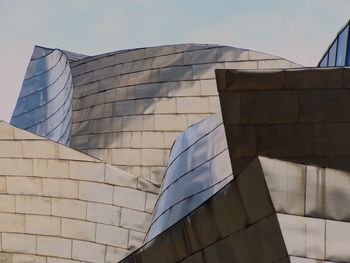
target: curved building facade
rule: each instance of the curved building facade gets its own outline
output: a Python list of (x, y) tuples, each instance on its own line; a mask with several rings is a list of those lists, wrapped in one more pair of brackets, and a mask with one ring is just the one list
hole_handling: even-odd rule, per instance
[[(60, 263), (65, 262), (159, 262), (306, 262), (319, 261), (350, 262), (348, 253), (340, 247), (350, 242), (346, 237), (337, 238), (337, 232), (347, 228), (348, 214), (345, 208), (348, 198), (345, 189), (348, 173), (333, 169), (349, 170), (348, 109), (348, 91), (349, 69), (305, 68), (278, 57), (254, 51), (218, 45), (185, 44), (124, 50), (95, 56), (85, 56), (62, 50), (35, 47), (11, 122), (16, 127), (0, 122), (0, 260), (13, 263), (24, 262)], [(326, 56), (326, 67), (345, 65), (349, 26), (345, 26)], [(260, 155), (303, 163), (297, 164), (269, 159)], [(310, 164), (333, 168), (319, 168)], [(324, 58), (319, 66), (325, 66)]]
[(71, 138), (73, 85), (70, 66), (68, 58), (62, 51), (55, 49), (49, 49), (36, 46), (29, 64), (27, 70), (16, 106), (11, 120), (11, 124), (23, 129), (48, 138), (57, 142), (68, 145)]

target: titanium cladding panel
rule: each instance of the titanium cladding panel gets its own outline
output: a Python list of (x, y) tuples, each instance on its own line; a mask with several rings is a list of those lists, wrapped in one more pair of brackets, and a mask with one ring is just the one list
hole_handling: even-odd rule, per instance
[(26, 73), (17, 103), (12, 116), (11, 123), (15, 126), (60, 143), (68, 145), (70, 140), (72, 120), (72, 110), (73, 88), (71, 73), (69, 62), (66, 56), (62, 51), (55, 49), (49, 49), (36, 46), (34, 49), (33, 54)]
[(213, 195), (225, 185), (233, 178), (221, 114), (220, 112), (188, 128), (177, 138), (171, 152), (167, 169), (163, 181), (162, 186), (153, 215), (153, 219), (146, 239), (150, 240), (163, 231), (181, 219), (200, 205)]
[(308, 68), (300, 69), (262, 71), (217, 70), (218, 87), (222, 110), (223, 118), (234, 174), (238, 174), (255, 156), (260, 155), (339, 169), (350, 170), (350, 142), (349, 138), (350, 126), (350, 70), (346, 68)]

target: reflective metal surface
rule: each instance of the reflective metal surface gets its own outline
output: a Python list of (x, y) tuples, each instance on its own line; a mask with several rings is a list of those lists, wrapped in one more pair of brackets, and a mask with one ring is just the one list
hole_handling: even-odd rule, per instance
[(147, 236), (148, 241), (175, 223), (204, 202), (218, 191), (232, 179), (232, 173), (222, 121), (221, 113), (217, 113), (206, 119), (188, 128), (176, 139), (170, 155), (169, 162), (162, 184), (161, 190), (154, 210), (152, 223)]
[(54, 49), (49, 49), (36, 46), (29, 64), (27, 70), (20, 93), (11, 121), (12, 124), (18, 127), (63, 144), (69, 144), (71, 131), (72, 117), (73, 84), (69, 62), (66, 55), (62, 51)]
[(327, 50), (320, 61), (318, 66), (321, 67), (348, 66), (350, 65), (350, 58), (349, 31), (349, 25), (350, 21), (348, 21), (348, 22), (338, 33), (336, 37)]

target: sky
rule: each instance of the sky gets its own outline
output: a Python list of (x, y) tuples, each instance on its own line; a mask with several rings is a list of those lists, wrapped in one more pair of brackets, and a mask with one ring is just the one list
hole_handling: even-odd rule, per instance
[(88, 55), (94, 55), (124, 49), (171, 44), (191, 43), (220, 44), (250, 49), (268, 53), (282, 57), (305, 66), (316, 66), (325, 51), (343, 25), (349, 20), (350, 0), (212, 0), (58, 0), (0, 0), (0, 120), (9, 121), (12, 114), (34, 45), (57, 48)]

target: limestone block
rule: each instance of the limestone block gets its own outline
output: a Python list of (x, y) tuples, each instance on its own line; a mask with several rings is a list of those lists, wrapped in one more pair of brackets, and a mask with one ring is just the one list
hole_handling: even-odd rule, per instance
[(46, 215), (50, 215), (51, 211), (51, 199), (46, 197), (36, 196), (28, 196), (16, 195), (16, 212), (19, 213), (33, 214)]
[(42, 177), (63, 178), (69, 178), (69, 162), (67, 161), (55, 160), (46, 160), (35, 159), (33, 162), (34, 172), (34, 176)]
[(146, 196), (146, 202), (145, 211), (149, 213), (153, 213), (154, 208), (157, 200), (158, 199), (158, 195), (157, 194), (147, 193)]
[(215, 78), (215, 69), (221, 69), (225, 68), (225, 64), (223, 63), (211, 63), (209, 64), (205, 64), (193, 65), (193, 79), (211, 79)]
[(48, 257), (47, 259), (47, 263), (81, 263), (81, 261), (71, 260), (59, 258)]
[(177, 98), (177, 113), (208, 113), (209, 111), (209, 105), (208, 98), (206, 97), (185, 97), (181, 98)]
[(139, 148), (164, 148), (164, 136), (163, 132), (146, 132), (138, 133), (140, 132), (135, 133), (135, 131), (133, 134), (132, 147)]
[(154, 127), (156, 131), (183, 131), (187, 126), (187, 119), (185, 115), (169, 115), (166, 114), (162, 115), (155, 115), (154, 118)]
[(88, 202), (87, 207), (87, 220), (95, 222), (114, 225), (119, 225), (120, 223), (121, 208), (116, 206), (97, 203), (94, 203)]
[(176, 112), (176, 99), (174, 98), (150, 98), (152, 99), (147, 99), (143, 100), (144, 104), (144, 114), (166, 113), (172, 113)]
[(121, 138), (122, 147), (124, 148), (131, 147), (132, 135), (132, 133), (130, 132), (122, 132), (121, 135), (122, 135)]
[(122, 208), (121, 219), (121, 226), (123, 227), (132, 229), (144, 232), (146, 232), (151, 221), (152, 215), (147, 213), (134, 210), (125, 208)]
[(105, 245), (98, 244), (89, 242), (73, 240), (72, 257), (74, 259), (85, 261), (100, 263), (104, 263), (106, 247)]
[(78, 161), (70, 161), (70, 178), (74, 179), (101, 182), (105, 181), (104, 180), (104, 174), (105, 164), (101, 163), (80, 162)]
[(63, 179), (43, 178), (43, 195), (45, 196), (49, 196), (67, 198), (78, 198), (78, 181), (75, 180)]
[(46, 261), (46, 257), (33, 255), (21, 254), (12, 254), (12, 263), (47, 263)]
[(72, 241), (68, 239), (61, 238), (55, 237), (51, 237), (37, 236), (37, 254), (42, 255), (58, 257), (67, 258), (71, 258)]
[(137, 249), (142, 246), (145, 237), (145, 233), (131, 230), (130, 231), (128, 246), (128, 249), (134, 250)]
[(7, 233), (2, 233), (2, 251), (9, 252), (27, 253), (31, 254), (35, 254), (36, 252), (36, 236), (34, 235), (21, 234)]
[(0, 141), (0, 157), (5, 157), (9, 158), (14, 157), (23, 157), (22, 142), (20, 141), (7, 141), (3, 140), (5, 141)]
[(24, 157), (29, 158), (46, 158), (44, 159), (50, 158), (55, 159), (53, 158), (58, 158), (58, 144), (48, 140), (37, 140), (33, 141), (22, 141), (23, 147), (23, 153)]
[(62, 218), (62, 228), (61, 232), (63, 237), (79, 239), (89, 241), (95, 241), (96, 223), (89, 222), (80, 220), (77, 220)]
[(11, 262), (12, 258), (12, 254), (8, 253), (0, 253), (0, 262), (2, 263), (6, 263)]
[(208, 79), (204, 80), (200, 80), (200, 95), (203, 96), (218, 96), (218, 93), (216, 85), (216, 79)]
[(200, 121), (209, 116), (210, 116), (209, 112), (208, 114), (189, 114), (187, 115), (188, 121), (188, 126), (192, 125)]
[(31, 215), (26, 215), (26, 233), (35, 234), (46, 235), (59, 236), (61, 232), (61, 221), (59, 218), (47, 216)]
[(159, 187), (150, 182), (143, 179), (144, 178), (139, 178), (138, 183), (138, 189), (144, 192), (150, 192), (158, 194), (159, 192)]
[(191, 64), (204, 63), (215, 62), (216, 60), (216, 58), (217, 48), (211, 48), (207, 49), (195, 50), (193, 51), (185, 52), (184, 55), (185, 64)]
[(184, 57), (183, 53), (175, 53), (177, 54), (173, 54), (167, 55), (154, 57), (153, 61), (152, 62), (152, 67), (155, 68), (162, 68), (170, 66), (184, 65)]
[(59, 159), (75, 160), (88, 161), (95, 162), (98, 161), (94, 158), (83, 153), (77, 151), (65, 146), (61, 145), (58, 146), (58, 151)]
[(179, 134), (179, 132), (164, 132), (164, 147), (170, 149), (172, 146), (176, 138)]
[(87, 205), (85, 201), (75, 200), (65, 199), (61, 199), (53, 198), (52, 201), (52, 215), (58, 216), (65, 217), (80, 219), (86, 219), (86, 211)]
[(32, 176), (33, 173), (32, 160), (28, 159), (24, 159), (6, 158), (1, 158), (0, 161), (0, 175), (15, 175), (28, 176)]
[(258, 62), (258, 68), (261, 69), (276, 69), (285, 68), (289, 68), (291, 67), (291, 63), (289, 61), (285, 60), (261, 60), (259, 61)]
[(192, 80), (193, 78), (192, 66), (175, 66), (175, 67), (171, 67), (163, 68), (160, 69), (160, 81), (162, 82), (167, 81), (186, 80)]
[(123, 116), (122, 119), (122, 130), (125, 131), (138, 131), (143, 129), (143, 116), (141, 115), (136, 115), (134, 116)]
[(138, 149), (110, 149), (108, 153), (108, 162), (119, 165), (136, 165), (140, 163), (140, 150)]
[(138, 98), (146, 98), (163, 97), (167, 96), (168, 91), (167, 86), (166, 86), (161, 83), (149, 83), (151, 84), (147, 84), (137, 85), (135, 88), (135, 97)]
[(225, 62), (225, 68), (228, 69), (258, 69), (258, 61), (241, 61), (237, 62), (233, 61), (234, 62)]
[(0, 212), (15, 212), (15, 196), (11, 195), (0, 195)]
[(79, 199), (110, 204), (112, 204), (113, 198), (113, 186), (112, 186), (105, 184), (94, 183), (90, 182), (80, 181), (79, 184)]
[(0, 213), (0, 231), (3, 232), (25, 233), (25, 215), (19, 214)]
[(115, 247), (107, 246), (106, 257), (106, 263), (113, 263), (118, 262), (124, 258), (132, 252), (129, 250)]
[(0, 177), (0, 193), (6, 193), (6, 187), (7, 189), (6, 184), (6, 178), (4, 177)]
[(137, 177), (132, 174), (129, 174), (122, 170), (111, 165), (107, 164), (106, 166), (105, 183), (121, 186), (136, 188), (137, 184)]
[(115, 226), (105, 225), (101, 224), (97, 224), (96, 235), (96, 242), (101, 243), (119, 247), (126, 248), (127, 248), (128, 240), (129, 230)]
[(174, 82), (169, 82), (169, 91), (168, 96), (171, 97), (177, 97), (196, 96), (200, 96), (200, 81), (176, 81)]
[[(42, 189), (43, 185), (42, 182), (42, 178), (26, 177), (8, 176), (6, 177), (7, 189), (7, 193), (12, 194), (19, 194), (38, 195), (42, 195)], [(0, 184), (1, 186), (1, 181)]]
[(219, 97), (209, 97), (209, 109), (210, 113), (215, 113), (220, 111), (221, 110), (220, 105)]
[(0, 121), (0, 138), (1, 140), (5, 139), (12, 140), (14, 139), (14, 128), (10, 125), (2, 121)]
[(164, 151), (159, 149), (141, 149), (141, 161), (143, 165), (154, 166), (164, 165)]
[(14, 136), (16, 140), (36, 140), (40, 137), (30, 132), (20, 129), (14, 128)]
[(114, 189), (114, 199), (113, 203), (119, 206), (131, 208), (143, 211), (145, 206), (146, 193), (145, 192), (130, 188), (121, 187), (115, 186)]
[(144, 115), (143, 118), (143, 130), (148, 131), (153, 131), (154, 129), (154, 116), (152, 115)]

